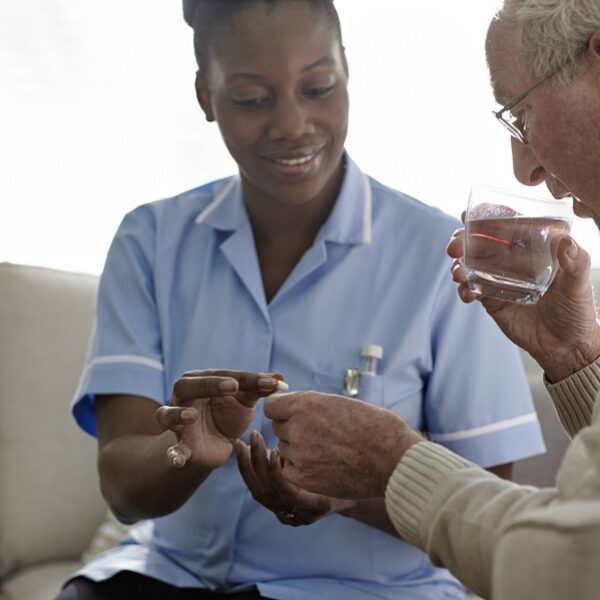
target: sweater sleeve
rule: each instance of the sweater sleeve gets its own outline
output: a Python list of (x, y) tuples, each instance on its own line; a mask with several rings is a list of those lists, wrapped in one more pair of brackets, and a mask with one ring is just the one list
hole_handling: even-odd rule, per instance
[[(517, 531), (521, 523), (537, 511), (582, 500), (600, 502), (600, 410), (586, 412), (594, 403), (593, 391), (600, 382), (597, 360), (593, 365), (554, 386), (560, 386), (559, 399), (569, 417), (573, 432), (592, 421), (573, 441), (566, 454), (557, 476), (557, 488), (539, 489), (502, 480), (437, 444), (424, 442), (415, 445), (407, 451), (389, 480), (386, 492), (386, 507), (393, 523), (403, 538), (426, 552), (434, 563), (446, 567), (467, 586), (480, 595), (487, 597), (491, 594), (492, 566), (496, 550), (506, 531)], [(544, 544), (549, 564), (562, 552), (553, 546)], [(512, 577), (509, 561), (505, 561), (505, 572), (497, 576)], [(535, 534), (528, 532), (531, 544), (535, 545)], [(530, 556), (524, 548), (520, 556)], [(521, 568), (519, 572), (526, 574), (528, 570)]]
[(386, 494), (386, 506), (392, 522), (405, 540), (426, 552), (434, 564), (448, 568), (461, 582), (478, 594), (487, 598), (490, 594), (492, 558), (501, 531), (517, 516), (529, 508), (547, 505), (556, 495), (555, 489), (539, 490), (532, 487), (518, 485), (499, 478), (441, 446), (427, 441), (412, 446), (398, 465), (388, 483)]
[(554, 384), (543, 378), (546, 388), (555, 406), (560, 420), (567, 433), (572, 437), (581, 429), (590, 424), (595, 399), (600, 389), (600, 357), (597, 360), (568, 377)]

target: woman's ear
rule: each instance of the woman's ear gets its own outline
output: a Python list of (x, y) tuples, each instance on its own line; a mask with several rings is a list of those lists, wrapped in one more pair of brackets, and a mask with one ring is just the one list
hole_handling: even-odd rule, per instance
[(346, 50), (344, 46), (342, 44), (341, 48), (341, 52), (343, 67), (346, 75), (346, 79), (349, 80), (349, 68), (346, 54)]
[(195, 82), (196, 96), (199, 104), (205, 115), (206, 120), (209, 122), (214, 122), (215, 118), (212, 109), (210, 97), (210, 92), (205, 84), (199, 71), (196, 74)]

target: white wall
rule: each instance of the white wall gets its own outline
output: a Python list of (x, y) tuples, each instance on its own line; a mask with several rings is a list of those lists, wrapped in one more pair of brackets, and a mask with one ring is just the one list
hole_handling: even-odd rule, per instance
[[(99, 273), (111, 238), (123, 214), (137, 204), (173, 194), (234, 171), (234, 165), (224, 149), (215, 126), (204, 123), (193, 93), (194, 64), (190, 31), (181, 18), (179, 0), (22, 0), (0, 3), (0, 259)], [(351, 124), (347, 148), (364, 170), (384, 182), (458, 216), (465, 205), (469, 187), (474, 181), (513, 188), (508, 136), (490, 115), (493, 105), (482, 49), (485, 32), (497, 0), (338, 0), (351, 72)], [(592, 223), (577, 223), (574, 236), (591, 251), (595, 262), (600, 263), (600, 241)]]

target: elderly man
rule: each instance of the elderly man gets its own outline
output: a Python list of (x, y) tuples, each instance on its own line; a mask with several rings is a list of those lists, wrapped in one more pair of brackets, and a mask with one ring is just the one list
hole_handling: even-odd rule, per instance
[[(566, 431), (574, 437), (558, 473), (556, 488), (542, 489), (520, 486), (497, 478), (437, 444), (426, 441), (392, 413), (348, 398), (304, 392), (272, 397), (266, 401), (265, 412), (273, 420), (287, 480), (310, 491), (345, 498), (384, 497), (393, 524), (405, 539), (426, 551), (435, 563), (444, 565), (477, 593), (497, 599), (600, 599), (600, 409), (593, 404), (600, 386), (600, 334), (589, 277), (590, 257), (566, 236), (558, 246), (559, 270), (549, 291), (536, 306), (522, 306), (484, 298), (481, 302), (509, 338), (531, 353), (544, 369), (546, 385)], [(593, 218), (600, 228), (600, 0), (508, 0), (489, 28), (486, 50), (495, 96), (503, 107), (495, 115), (511, 133), (515, 175), (523, 184), (534, 185), (545, 182), (555, 196), (572, 195), (575, 214)], [(458, 231), (447, 246), (462, 299), (467, 302), (476, 299), (467, 287), (461, 261), (463, 231)]]

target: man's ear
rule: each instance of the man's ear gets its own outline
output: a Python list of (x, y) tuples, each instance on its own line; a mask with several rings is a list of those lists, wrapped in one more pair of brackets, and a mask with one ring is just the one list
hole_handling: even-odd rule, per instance
[(195, 82), (196, 96), (199, 104), (205, 115), (206, 120), (209, 122), (214, 122), (215, 118), (212, 109), (210, 98), (210, 92), (205, 84), (199, 71), (196, 74)]
[(590, 58), (594, 58), (595, 60), (600, 62), (600, 30), (596, 30), (590, 38), (588, 42), (588, 54)]

